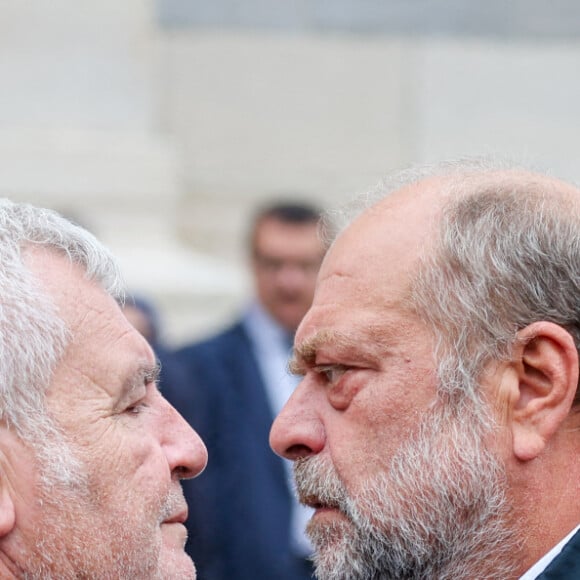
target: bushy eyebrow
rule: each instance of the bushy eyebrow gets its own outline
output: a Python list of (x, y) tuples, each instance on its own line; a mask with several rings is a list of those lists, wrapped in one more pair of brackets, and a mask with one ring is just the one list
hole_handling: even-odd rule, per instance
[(161, 364), (158, 360), (154, 365), (148, 365), (144, 370), (143, 378), (145, 382), (150, 383), (158, 383), (160, 378), (161, 368)]
[(141, 364), (128, 378), (123, 384), (120, 396), (123, 397), (129, 394), (136, 389), (153, 382), (158, 383), (161, 368), (158, 362), (155, 364)]
[(351, 356), (360, 356), (361, 361), (368, 361), (384, 355), (390, 344), (388, 328), (384, 327), (379, 328), (374, 326), (366, 328), (361, 332), (347, 333), (335, 330), (322, 330), (317, 332), (312, 336), (305, 339), (295, 347), (293, 355), (289, 362), (289, 369), (292, 374), (303, 375), (308, 368), (316, 364), (318, 354), (322, 347), (330, 347), (338, 354), (347, 352)]

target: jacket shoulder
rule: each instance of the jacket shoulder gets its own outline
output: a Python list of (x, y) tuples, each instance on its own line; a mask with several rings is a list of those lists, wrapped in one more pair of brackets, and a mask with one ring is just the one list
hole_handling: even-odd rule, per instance
[(239, 348), (244, 345), (249, 345), (249, 338), (240, 320), (233, 325), (207, 338), (186, 345), (176, 350), (175, 355), (178, 358), (185, 361), (189, 359), (195, 359), (221, 353), (223, 351), (228, 351), (233, 348)]

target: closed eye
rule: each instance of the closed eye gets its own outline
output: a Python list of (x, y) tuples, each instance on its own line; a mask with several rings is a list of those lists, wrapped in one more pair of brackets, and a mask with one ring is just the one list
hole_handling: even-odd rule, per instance
[(138, 403), (128, 406), (124, 411), (129, 414), (132, 415), (138, 415), (149, 406), (146, 403), (142, 402), (138, 402)]
[(150, 406), (150, 398), (157, 389), (157, 382), (159, 374), (159, 369), (157, 365), (143, 373), (141, 386), (135, 387), (137, 392), (133, 392), (132, 401), (128, 401), (129, 403), (123, 410), (124, 413), (135, 416), (139, 415)]

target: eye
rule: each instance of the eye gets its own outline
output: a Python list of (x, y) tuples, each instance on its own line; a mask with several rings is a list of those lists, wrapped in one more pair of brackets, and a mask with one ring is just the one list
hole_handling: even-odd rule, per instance
[(315, 372), (328, 384), (333, 385), (337, 383), (342, 377), (348, 369), (342, 365), (321, 365), (315, 368)]
[(143, 396), (134, 398), (131, 402), (128, 401), (128, 405), (123, 409), (123, 413), (132, 416), (137, 416), (143, 413), (143, 411), (149, 408), (151, 402), (150, 400), (149, 393), (145, 392)]
[(346, 410), (355, 396), (365, 385), (368, 378), (366, 369), (355, 366), (336, 364), (332, 365), (323, 365), (315, 366), (313, 370), (316, 374), (320, 383), (321, 387), (325, 390), (328, 400), (333, 408), (340, 411)]
[(130, 415), (139, 415), (143, 410), (147, 408), (147, 406), (143, 401), (136, 403), (129, 406), (125, 408), (124, 412)]

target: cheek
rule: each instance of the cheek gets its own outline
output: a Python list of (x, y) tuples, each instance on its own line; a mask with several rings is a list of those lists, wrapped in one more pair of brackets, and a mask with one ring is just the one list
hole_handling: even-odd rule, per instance
[(158, 526), (163, 516), (165, 503), (170, 493), (171, 481), (167, 468), (160, 455), (144, 443), (139, 443), (134, 446), (119, 447), (114, 458), (110, 456), (101, 463), (101, 469), (95, 473), (90, 482), (90, 494), (95, 512), (95, 518), (103, 517), (114, 525), (118, 521), (124, 526), (130, 526), (134, 534), (146, 533), (150, 541), (159, 530)]
[(128, 436), (120, 448), (121, 466), (124, 477), (131, 481), (133, 486), (146, 492), (147, 489), (159, 489), (160, 485), (167, 485), (171, 478), (169, 466), (160, 444), (151, 437), (145, 434), (141, 437)]
[(159, 490), (160, 482), (169, 479), (167, 463), (164, 459), (161, 447), (142, 428), (129, 432), (119, 425), (111, 428), (96, 441), (86, 446), (83, 450), (83, 459), (90, 473), (89, 482), (91, 488), (94, 483), (101, 488), (112, 488), (114, 493), (123, 489), (134, 490), (147, 496), (149, 491)]
[(397, 372), (391, 372), (388, 377), (384, 374), (369, 382), (354, 396), (346, 411), (333, 411), (333, 418), (327, 424), (327, 438), (330, 452), (334, 465), (345, 482), (360, 482), (388, 468), (391, 459), (402, 443), (417, 431), (426, 407), (433, 399), (433, 388), (432, 373), (424, 370), (407, 369), (411, 372), (399, 372), (400, 378), (405, 380), (397, 380)]

